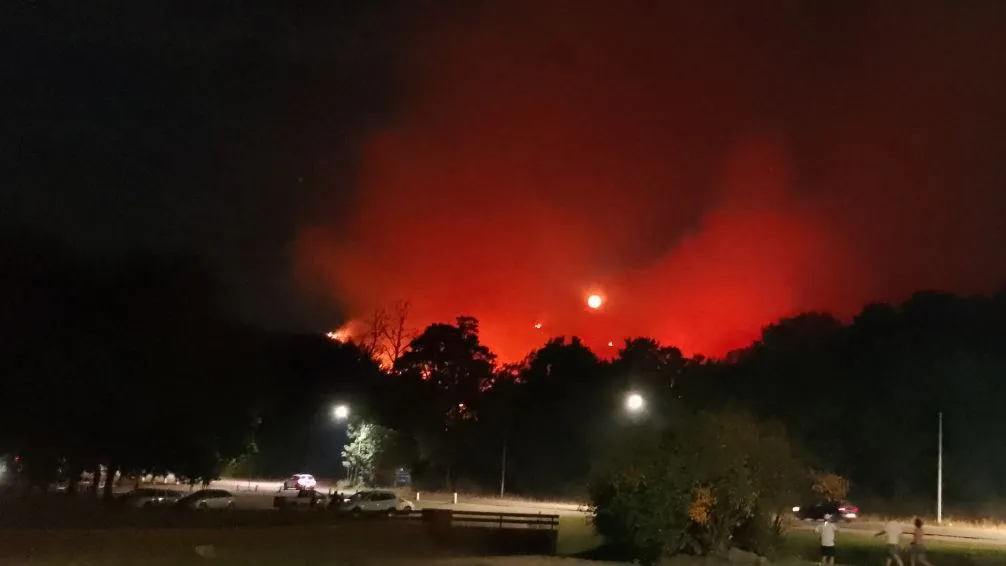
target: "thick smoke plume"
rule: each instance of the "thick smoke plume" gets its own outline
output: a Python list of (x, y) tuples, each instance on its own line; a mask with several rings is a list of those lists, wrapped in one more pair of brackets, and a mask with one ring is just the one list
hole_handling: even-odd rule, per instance
[[(1006, 4), (973, 2), (931, 9), (915, 2), (910, 10), (874, 3), (708, 3), (703, 2), (494, 2), (462, 14), (436, 14), (417, 24), (416, 39), (399, 54), (400, 120), (367, 143), (358, 199), (346, 225), (304, 227), (299, 242), (300, 276), (359, 316), (402, 297), (412, 301), (415, 326), (468, 313), (481, 319), (485, 340), (506, 359), (517, 359), (552, 335), (580, 335), (599, 351), (629, 335), (650, 335), (690, 352), (718, 355), (747, 343), (776, 318), (812, 308), (850, 316), (870, 300), (897, 300), (922, 287), (974, 293), (995, 289), (1006, 276), (1004, 205), (1006, 131)], [(593, 291), (606, 297), (602, 309), (590, 311), (583, 300)]]

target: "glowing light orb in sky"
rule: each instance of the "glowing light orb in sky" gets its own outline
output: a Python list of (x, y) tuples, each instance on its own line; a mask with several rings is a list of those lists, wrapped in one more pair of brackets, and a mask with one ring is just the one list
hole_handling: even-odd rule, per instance
[(587, 306), (593, 309), (597, 309), (601, 307), (603, 303), (603, 300), (601, 296), (596, 294), (593, 294), (587, 297)]
[(636, 413), (641, 411), (644, 405), (644, 400), (642, 396), (636, 393), (632, 393), (626, 396), (626, 407), (629, 412)]

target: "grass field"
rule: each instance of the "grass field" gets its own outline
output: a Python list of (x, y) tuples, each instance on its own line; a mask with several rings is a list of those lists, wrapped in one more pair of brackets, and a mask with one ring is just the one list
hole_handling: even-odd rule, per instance
[[(0, 566), (329, 566), (335, 564), (351, 566), (377, 564), (408, 564), (432, 559), (466, 554), (454, 545), (437, 540), (421, 530), (379, 525), (342, 525), (256, 528), (252, 527), (205, 529), (114, 529), (87, 531), (25, 531), (0, 533)], [(215, 556), (209, 560), (197, 554), (195, 548), (202, 545), (212, 545)]]
[[(928, 560), (935, 566), (977, 566), (1006, 565), (1006, 548), (979, 543), (938, 541), (932, 539), (926, 543)], [(836, 562), (840, 564), (861, 565), (883, 565), (885, 558), (885, 548), (882, 540), (865, 535), (838, 533)], [(818, 536), (811, 532), (799, 531), (787, 533), (784, 554), (817, 561), (820, 554)], [(902, 557), (908, 565), (907, 552), (903, 552)]]
[[(328, 524), (307, 523), (294, 526), (225, 526), (194, 528), (169, 528), (39, 529), (0, 529), (0, 566), (328, 566), (332, 565), (365, 566), (372, 564), (424, 564), (450, 557), (476, 557), (513, 552), (527, 544), (536, 529), (485, 529), (457, 528), (440, 531), (420, 522), (376, 519)], [(563, 553), (574, 554), (597, 545), (597, 538), (591, 526), (583, 518), (571, 518), (560, 526), (560, 543)], [(214, 557), (207, 558), (198, 554), (195, 548), (212, 546)], [(500, 533), (509, 535), (498, 540)]]
[[(445, 557), (471, 555), (449, 543), (439, 540), (420, 529), (399, 528), (393, 525), (366, 523), (325, 525), (183, 529), (133, 529), (0, 531), (0, 566), (347, 566), (436, 564)], [(981, 566), (1006, 565), (1006, 548), (963, 542), (929, 541), (928, 557), (935, 566)], [(564, 556), (582, 555), (600, 547), (603, 541), (584, 517), (563, 517), (560, 521), (557, 554)], [(838, 564), (880, 566), (884, 561), (884, 546), (880, 540), (857, 533), (839, 533)], [(819, 553), (818, 539), (812, 532), (796, 531), (788, 534), (781, 558), (790, 557), (816, 561)], [(215, 555), (210, 559), (199, 556), (194, 549), (200, 545), (212, 545)], [(491, 566), (494, 561), (472, 557), (472, 564)]]
[[(981, 566), (1006, 565), (1006, 547), (973, 542), (953, 542), (930, 540), (927, 544), (927, 557), (934, 566)], [(838, 564), (880, 566), (885, 561), (885, 548), (881, 540), (858, 533), (840, 533), (838, 544)], [(590, 522), (584, 519), (571, 517), (561, 519), (557, 554), (569, 556), (587, 553), (600, 547), (604, 540), (595, 532)], [(799, 558), (815, 562), (819, 560), (819, 540), (813, 532), (793, 531), (787, 534), (780, 558)], [(907, 552), (902, 556), (908, 566)]]
[(560, 520), (556, 554), (563, 556), (573, 556), (583, 554), (596, 549), (603, 544), (603, 538), (597, 534), (589, 518), (585, 517), (561, 517)]

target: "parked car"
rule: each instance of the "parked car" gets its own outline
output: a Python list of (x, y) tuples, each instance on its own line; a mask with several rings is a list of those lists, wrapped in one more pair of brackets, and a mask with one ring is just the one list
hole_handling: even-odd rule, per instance
[(204, 489), (192, 493), (183, 497), (176, 502), (175, 506), (191, 509), (207, 510), (214, 509), (233, 509), (235, 505), (233, 494), (225, 490), (213, 489)]
[(328, 496), (311, 488), (310, 490), (300, 490), (296, 496), (292, 496), (278, 495), (274, 497), (273, 506), (280, 510), (289, 509), (298, 509), (309, 508), (324, 509), (328, 501)]
[(282, 489), (283, 491), (292, 489), (301, 490), (312, 490), (316, 487), (317, 483), (312, 474), (295, 474), (283, 482)]
[(803, 520), (823, 520), (826, 515), (830, 515), (833, 519), (850, 521), (856, 519), (859, 514), (859, 507), (847, 501), (832, 500), (818, 503), (813, 505), (802, 507), (798, 506), (793, 508), (794, 515)]
[(384, 514), (391, 515), (397, 513), (409, 513), (415, 508), (412, 502), (399, 498), (394, 492), (381, 490), (369, 490), (367, 491), (360, 491), (350, 497), (343, 502), (340, 509), (353, 515), (372, 514)]
[(146, 508), (172, 505), (178, 502), (185, 494), (181, 492), (163, 489), (145, 488), (137, 488), (119, 497), (119, 500), (124, 506), (138, 508)]

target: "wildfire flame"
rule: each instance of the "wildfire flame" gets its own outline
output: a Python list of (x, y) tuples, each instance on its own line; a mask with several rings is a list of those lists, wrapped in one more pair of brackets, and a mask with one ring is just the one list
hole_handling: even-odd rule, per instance
[(349, 331), (348, 325), (335, 330), (326, 333), (326, 337), (333, 341), (338, 342), (348, 342), (352, 337)]

